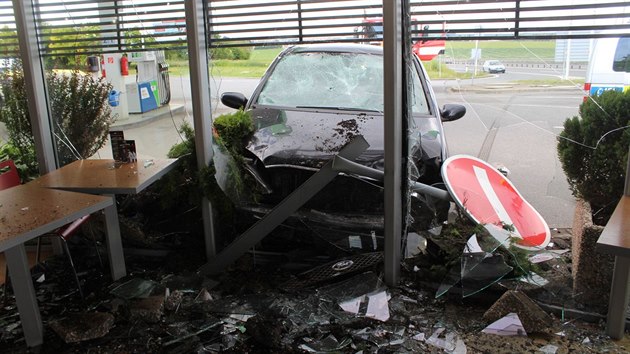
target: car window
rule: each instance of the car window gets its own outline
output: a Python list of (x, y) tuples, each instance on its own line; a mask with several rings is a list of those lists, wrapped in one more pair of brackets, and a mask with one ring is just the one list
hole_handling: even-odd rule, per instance
[(412, 75), (412, 85), (411, 104), (413, 113), (426, 114), (430, 113), (427, 102), (424, 90), (417, 71), (414, 66), (411, 71)]
[[(330, 107), (383, 112), (383, 56), (366, 53), (306, 52), (287, 54), (276, 65), (258, 96), (256, 104), (292, 107)], [(414, 69), (413, 92), (413, 111), (417, 113), (428, 113), (426, 99), (418, 75)]]
[(619, 39), (615, 53), (613, 65), (613, 70), (617, 72), (630, 72), (630, 37), (623, 37)]

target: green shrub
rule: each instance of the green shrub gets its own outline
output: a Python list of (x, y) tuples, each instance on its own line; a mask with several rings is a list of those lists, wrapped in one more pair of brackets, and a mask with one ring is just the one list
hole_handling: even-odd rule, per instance
[(167, 154), (167, 158), (178, 158), (179, 162), (175, 170), (162, 178), (155, 184), (160, 192), (159, 202), (164, 210), (168, 210), (181, 208), (186, 209), (198, 206), (200, 200), (199, 196), (200, 192), (198, 177), (198, 168), (196, 159), (194, 130), (189, 124), (185, 123), (178, 129), (182, 137), (183, 141), (172, 146)]
[(566, 120), (564, 124), (564, 130), (560, 135), (557, 146), (558, 154), (572, 192), (577, 197), (582, 198), (593, 206), (593, 210), (615, 205), (623, 193), (630, 140), (630, 130), (624, 128), (630, 126), (630, 92), (607, 91), (600, 96), (593, 97), (582, 104), (579, 109), (579, 117), (575, 116)]
[[(224, 59), (227, 60), (248, 60), (251, 56), (252, 51), (252, 47), (247, 45), (247, 43), (243, 42), (217, 42), (224, 45), (227, 44), (236, 44), (239, 46), (229, 47), (217, 47), (211, 46), (211, 58), (214, 60)], [(213, 39), (219, 39), (219, 36), (214, 36)]]
[(252, 49), (251, 47), (222, 47), (218, 48), (211, 48), (211, 58), (214, 60), (226, 59), (227, 60), (246, 60), (250, 59), (251, 55)]
[(250, 59), (252, 50), (251, 51), (251, 47), (234, 47), (233, 46), (232, 51), (234, 55), (234, 59), (239, 60), (246, 60)]
[(232, 219), (234, 212), (233, 204), (218, 185), (215, 176), (215, 169), (213, 161), (209, 166), (199, 169), (196, 161), (195, 140), (194, 129), (186, 123), (180, 127), (180, 132), (183, 136), (183, 141), (172, 146), (168, 153), (168, 158), (178, 158), (179, 162), (175, 170), (166, 175), (154, 184), (155, 190), (160, 191), (157, 200), (161, 206), (162, 210), (168, 211), (167, 215), (180, 215), (183, 210), (191, 210), (199, 208), (201, 200), (200, 196), (204, 195), (211, 201), (217, 222), (216, 230), (220, 236), (232, 235), (234, 223)]
[(251, 136), (254, 131), (253, 121), (252, 120), (249, 113), (245, 112), (241, 109), (233, 113), (221, 115), (215, 119), (213, 126), (217, 133), (218, 137), (217, 139), (234, 155), (241, 155), (244, 149), (244, 141)]
[(4, 143), (0, 145), (0, 161), (13, 160), (19, 175), (23, 183), (25, 183), (39, 175), (38, 167), (35, 158), (35, 152), (32, 145), (30, 151), (23, 155), (12, 143)]
[(47, 76), (47, 83), (53, 120), (53, 129), (56, 139), (59, 163), (63, 166), (75, 160), (92, 156), (104, 145), (107, 140), (110, 126), (114, 121), (108, 101), (109, 94), (112, 89), (112, 85), (102, 78), (96, 79), (90, 76), (75, 71), (68, 75), (52, 73)]
[(23, 71), (22, 70), (21, 61), (15, 60), (12, 67), (8, 70), (3, 71), (0, 75), (0, 82), (2, 97), (2, 104), (0, 108), (0, 122), (4, 123), (8, 136), (9, 142), (2, 146), (3, 155), (3, 159), (11, 159), (15, 161), (20, 173), (22, 179), (27, 181), (38, 176), (38, 164), (34, 146), (34, 138), (32, 132), (30, 120), (28, 118), (28, 110), (26, 90)]
[(231, 49), (231, 48), (222, 47), (220, 48), (212, 48), (211, 51), (211, 58), (214, 60), (224, 59), (227, 60), (235, 60), (234, 53)]
[[(113, 120), (108, 103), (108, 96), (112, 86), (103, 79), (97, 79), (74, 72), (69, 75), (65, 75), (53, 73), (46, 76), (52, 120), (51, 125), (58, 151), (59, 164), (64, 165), (77, 159), (92, 156), (103, 146), (107, 139), (109, 128)], [(3, 101), (0, 107), (0, 122), (4, 123), (7, 131), (11, 148), (6, 149), (7, 156), (14, 160), (19, 160), (27, 174), (21, 177), (27, 180), (37, 175), (38, 171), (31, 124), (27, 102), (24, 76), (20, 61), (16, 60), (13, 67), (0, 74), (0, 82)]]

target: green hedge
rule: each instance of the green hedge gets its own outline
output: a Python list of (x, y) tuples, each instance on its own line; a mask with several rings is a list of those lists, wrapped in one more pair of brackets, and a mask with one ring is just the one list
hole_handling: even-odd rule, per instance
[(564, 130), (560, 135), (557, 147), (560, 160), (573, 194), (591, 203), (593, 210), (604, 207), (614, 206), (623, 193), (630, 140), (630, 92), (607, 91), (600, 96), (593, 97), (582, 104), (579, 109), (579, 116), (575, 116), (565, 121)]

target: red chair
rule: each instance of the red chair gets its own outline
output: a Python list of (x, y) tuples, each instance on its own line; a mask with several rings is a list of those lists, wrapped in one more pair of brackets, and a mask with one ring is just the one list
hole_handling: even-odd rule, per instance
[(8, 160), (0, 162), (0, 191), (20, 184), (20, 178), (15, 165), (12, 160)]
[[(69, 262), (72, 268), (79, 292), (83, 299), (84, 295), (82, 289), (67, 242), (68, 240), (76, 231), (89, 217), (89, 214), (50, 233), (40, 236), (37, 241), (37, 246), (36, 263), (39, 264), (41, 245), (41, 237), (50, 236), (54, 236), (58, 237), (63, 241), (64, 251), (68, 257)], [(12, 160), (7, 160), (0, 163), (0, 190), (10, 188), (20, 184), (20, 178), (16, 166)], [(6, 292), (6, 286), (8, 279), (8, 267), (5, 271), (5, 294)]]

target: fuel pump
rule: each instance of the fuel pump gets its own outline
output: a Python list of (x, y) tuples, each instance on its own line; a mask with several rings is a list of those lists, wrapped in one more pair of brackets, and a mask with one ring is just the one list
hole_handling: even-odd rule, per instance
[(146, 51), (142, 52), (134, 52), (130, 53), (129, 61), (134, 62), (137, 68), (136, 83), (127, 83), (127, 90), (129, 97), (129, 113), (141, 113), (158, 108), (160, 106), (166, 104), (170, 101), (170, 86), (168, 74), (168, 65), (166, 62), (163, 51)]

